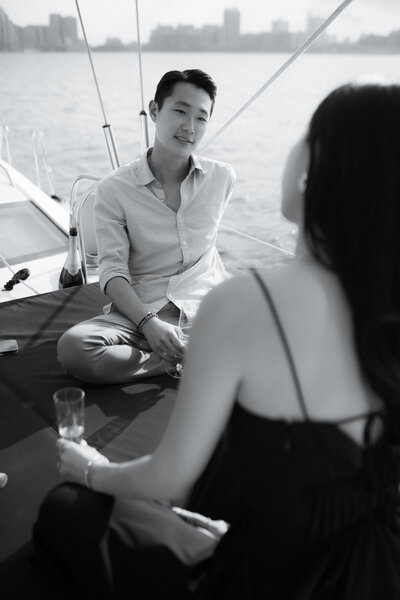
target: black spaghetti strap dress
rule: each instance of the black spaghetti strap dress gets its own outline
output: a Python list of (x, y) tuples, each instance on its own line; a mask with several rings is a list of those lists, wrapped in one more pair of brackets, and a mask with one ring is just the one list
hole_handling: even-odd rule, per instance
[(292, 422), (258, 416), (236, 404), (230, 423), (229, 451), (239, 473), (241, 484), (241, 510), (217, 548), (209, 569), (195, 593), (196, 600), (220, 600), (241, 598), (247, 600), (400, 600), (400, 501), (399, 492), (400, 470), (399, 447), (392, 438), (387, 424), (377, 442), (372, 442), (370, 432), (375, 419), (386, 419), (384, 411), (356, 417), (365, 419), (365, 441), (361, 447), (336, 426), (345, 421), (333, 422), (312, 421), (309, 416), (286, 337), (270, 295), (259, 276), (255, 273), (267, 300), (287, 355), (304, 419)]

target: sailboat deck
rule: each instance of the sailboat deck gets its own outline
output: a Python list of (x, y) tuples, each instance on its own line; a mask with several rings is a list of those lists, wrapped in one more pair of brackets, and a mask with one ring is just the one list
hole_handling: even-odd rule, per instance
[[(61, 481), (56, 469), (57, 456), (55, 442), (58, 436), (56, 429), (52, 395), (57, 388), (71, 385), (82, 387), (86, 394), (86, 438), (88, 443), (98, 448), (111, 460), (120, 461), (153, 451), (162, 435), (172, 409), (176, 392), (176, 381), (168, 376), (141, 380), (134, 384), (108, 385), (85, 384), (64, 373), (56, 358), (56, 344), (61, 334), (75, 323), (100, 313), (107, 300), (100, 291), (97, 283), (85, 285), (0, 304), (0, 324), (1, 338), (16, 338), (19, 345), (19, 353), (0, 355), (0, 471), (8, 474), (8, 484), (0, 492), (0, 562), (2, 566), (12, 564), (13, 560), (22, 555), (26, 564), (32, 529), (41, 501), (47, 492)], [(23, 577), (23, 561), (18, 568), (19, 576)], [(7, 582), (2, 579), (2, 591)]]

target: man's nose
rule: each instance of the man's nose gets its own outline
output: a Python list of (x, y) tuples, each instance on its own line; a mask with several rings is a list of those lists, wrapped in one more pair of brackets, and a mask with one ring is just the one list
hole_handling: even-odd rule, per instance
[(189, 116), (187, 116), (184, 122), (183, 127), (185, 131), (190, 132), (188, 133), (194, 132), (194, 121), (193, 117)]

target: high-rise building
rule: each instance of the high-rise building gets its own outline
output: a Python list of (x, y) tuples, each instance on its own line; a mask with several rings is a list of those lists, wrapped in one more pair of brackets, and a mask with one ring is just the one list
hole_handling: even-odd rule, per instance
[(202, 42), (204, 47), (207, 48), (219, 49), (224, 46), (223, 40), (223, 36), (222, 34), (223, 30), (221, 26), (215, 25), (204, 25), (201, 30), (202, 36)]
[(240, 11), (236, 8), (232, 8), (224, 10), (224, 22), (223, 26), (224, 36), (224, 41), (226, 48), (232, 48), (237, 47), (240, 39)]
[(49, 47), (48, 30), (48, 26), (34, 26), (30, 25), (23, 28), (22, 33), (22, 49), (46, 49)]
[[(318, 29), (323, 22), (323, 17), (311, 15), (310, 14), (307, 16), (306, 29), (306, 35), (309, 36), (316, 30)], [(327, 45), (330, 43), (334, 43), (335, 39), (334, 36), (330, 36), (325, 30), (315, 42), (315, 47), (319, 47)]]
[(318, 16), (314, 16), (309, 14), (307, 17), (306, 28), (306, 33), (309, 34), (313, 33), (321, 24), (323, 22), (323, 18)]
[(4, 11), (0, 6), (0, 50), (7, 50), (11, 51), (18, 50), (20, 46), (21, 28), (14, 25), (10, 20)]
[(271, 30), (272, 33), (288, 33), (289, 29), (289, 23), (286, 21), (281, 19), (277, 19), (277, 20), (272, 21)]
[(77, 45), (78, 41), (77, 28), (77, 20), (73, 17), (66, 17), (56, 14), (51, 14), (49, 18), (49, 24), (47, 34), (47, 44), (49, 49), (56, 50), (66, 50)]
[(48, 39), (48, 44), (51, 49), (60, 49), (64, 47), (64, 40), (62, 28), (62, 16), (57, 14), (51, 14), (49, 18)]
[(78, 39), (77, 28), (77, 20), (73, 17), (62, 17), (61, 29), (65, 44), (68, 47), (76, 43)]

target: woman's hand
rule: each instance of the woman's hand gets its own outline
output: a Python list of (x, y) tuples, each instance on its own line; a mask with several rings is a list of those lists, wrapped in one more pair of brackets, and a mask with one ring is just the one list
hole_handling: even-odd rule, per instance
[(152, 318), (145, 323), (142, 329), (148, 343), (153, 351), (165, 360), (174, 361), (176, 357), (179, 357), (183, 355), (184, 345), (180, 339), (179, 339), (176, 326), (157, 318)]
[(93, 462), (108, 462), (108, 459), (94, 448), (90, 446), (84, 441), (79, 444), (62, 438), (57, 441), (57, 445), (59, 453), (59, 457), (58, 468), (59, 472), (66, 480), (88, 486), (88, 469)]

